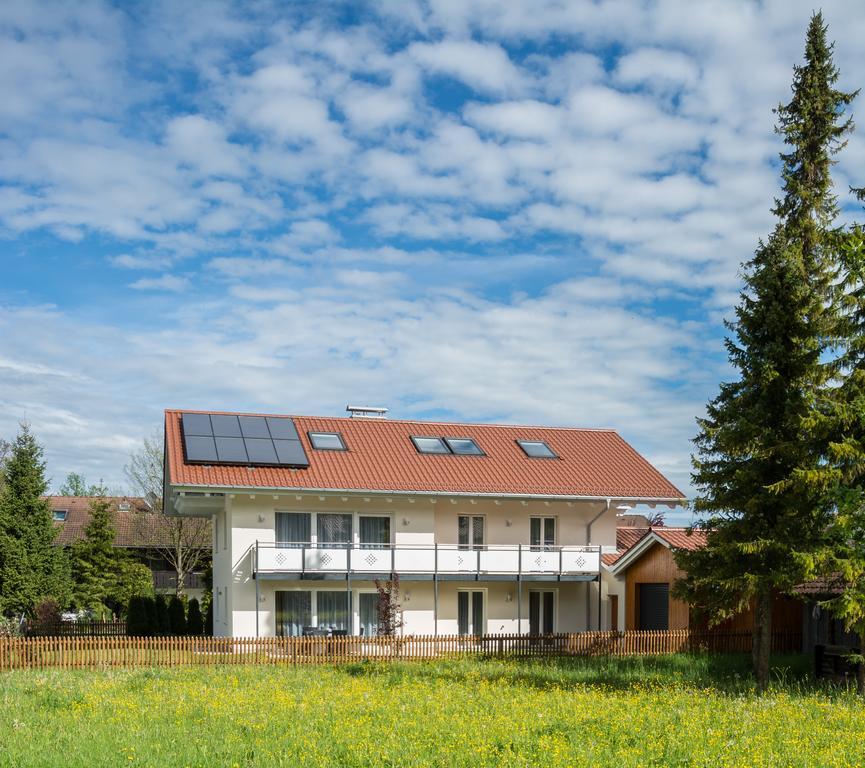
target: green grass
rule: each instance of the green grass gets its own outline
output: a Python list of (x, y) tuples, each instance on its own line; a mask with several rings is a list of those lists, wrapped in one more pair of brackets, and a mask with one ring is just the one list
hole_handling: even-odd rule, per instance
[(462, 661), (384, 665), (360, 663), (343, 667), (224, 667), (92, 672), (17, 672), (0, 675), (0, 766), (245, 766), (669, 766), (852, 766), (865, 764), (865, 705), (850, 691), (818, 685), (807, 678), (808, 659), (777, 658), (770, 693), (756, 697), (747, 672), (747, 659), (734, 656), (667, 656), (642, 658), (532, 661)]

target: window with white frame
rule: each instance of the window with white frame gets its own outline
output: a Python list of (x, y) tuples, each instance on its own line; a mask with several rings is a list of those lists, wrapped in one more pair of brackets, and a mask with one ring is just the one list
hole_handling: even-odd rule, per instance
[(483, 635), (486, 629), (485, 616), (485, 590), (474, 590), (462, 589), (457, 592), (458, 606), (458, 635)]
[(278, 636), (299, 636), (319, 631), (343, 634), (348, 634), (351, 629), (350, 601), (348, 592), (344, 590), (277, 590), (276, 595), (276, 632)]

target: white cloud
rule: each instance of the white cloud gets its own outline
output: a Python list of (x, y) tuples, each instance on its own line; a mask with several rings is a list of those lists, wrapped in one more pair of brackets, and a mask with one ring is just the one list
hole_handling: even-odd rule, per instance
[(504, 48), (495, 43), (481, 43), (469, 40), (446, 40), (436, 43), (412, 43), (408, 49), (408, 55), (429, 72), (452, 77), (479, 91), (497, 94), (519, 93), (529, 85), (527, 76), (514, 65)]
[(156, 278), (142, 278), (130, 284), (131, 288), (138, 290), (177, 292), (185, 291), (190, 285), (189, 279), (185, 277), (168, 274), (164, 274)]

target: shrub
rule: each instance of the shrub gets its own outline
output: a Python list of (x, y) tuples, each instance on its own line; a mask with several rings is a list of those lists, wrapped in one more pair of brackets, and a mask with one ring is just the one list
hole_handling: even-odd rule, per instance
[(61, 621), (61, 609), (59, 603), (52, 598), (47, 598), (38, 603), (34, 609), (34, 615), (29, 627), (29, 633), (35, 635), (55, 635), (59, 633)]
[(168, 606), (168, 611), (170, 631), (171, 635), (176, 636), (181, 636), (186, 634), (186, 625), (185, 610), (183, 602), (179, 596), (173, 595), (170, 599)]
[(19, 621), (13, 618), (8, 618), (0, 615), (0, 638), (9, 637), (17, 637), (21, 635), (21, 625)]
[(213, 636), (214, 628), (213, 601), (212, 596), (207, 605), (205, 617), (205, 625), (204, 629), (207, 636)]
[(166, 635), (170, 634), (170, 624), (167, 603), (163, 594), (157, 594), (154, 600), (154, 609), (155, 617), (154, 628), (155, 634), (162, 635)]
[(204, 627), (198, 599), (192, 598), (189, 602), (188, 606), (187, 627), (187, 634), (197, 636), (202, 635)]
[(148, 598), (143, 596), (135, 596), (130, 599), (127, 614), (127, 635), (132, 636), (147, 636), (152, 634), (151, 610), (149, 605), (152, 601)]

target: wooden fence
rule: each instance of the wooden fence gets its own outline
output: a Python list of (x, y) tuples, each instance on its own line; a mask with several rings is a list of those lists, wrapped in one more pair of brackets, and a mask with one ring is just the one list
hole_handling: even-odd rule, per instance
[[(509, 635), (465, 636), (217, 638), (203, 637), (61, 637), (0, 638), (0, 670), (61, 668), (65, 669), (240, 664), (279, 664), (286, 665), (335, 664), (360, 661), (427, 660), (461, 657), (502, 657), (539, 658), (563, 656), (623, 656), (707, 651), (715, 653), (750, 652), (751, 637), (749, 632), (693, 633), (688, 630), (667, 631), (591, 632), (542, 636)], [(778, 633), (773, 642), (774, 650), (795, 652), (801, 649), (801, 635)]]
[(42, 636), (81, 637), (113, 637), (126, 636), (126, 622), (121, 620), (113, 620), (101, 621), (95, 620), (93, 621), (62, 621), (49, 625), (33, 625), (26, 627), (25, 634), (31, 637)]

